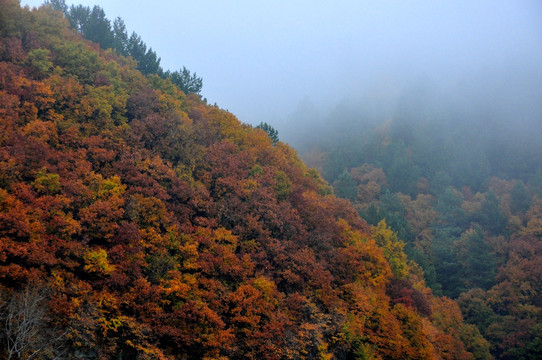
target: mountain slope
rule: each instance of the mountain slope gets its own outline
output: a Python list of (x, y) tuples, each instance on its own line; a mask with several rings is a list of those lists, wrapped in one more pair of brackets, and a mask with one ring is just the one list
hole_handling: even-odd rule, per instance
[(349, 202), (330, 196), (330, 188), (315, 171), (306, 168), (291, 148), (280, 142), (275, 145), (265, 132), (240, 123), (232, 114), (205, 103), (197, 94), (186, 95), (165, 78), (138, 73), (136, 61), (101, 49), (70, 30), (62, 14), (45, 7), (35, 10), (21, 9), (17, 1), (0, 0), (0, 288), (2, 292), (2, 354), (6, 357), (27, 359), (36, 350), (39, 357), (153, 359), (252, 359), (380, 359), (463, 359), (487, 357), (487, 345), (473, 326), (464, 324), (457, 305), (449, 299), (434, 297), (424, 284), (423, 275), (417, 266), (406, 261), (400, 240), (383, 223), (371, 228), (357, 214)]
[[(376, 120), (368, 121), (369, 116), (358, 113), (355, 118), (339, 106), (330, 116), (324, 132), (316, 126), (301, 141), (312, 146), (310, 152), (302, 154), (308, 164), (320, 168), (322, 176), (331, 184), (336, 195), (351, 200), (358, 212), (368, 223), (376, 226), (383, 218), (405, 243), (405, 253), (423, 267), (428, 286), (435, 292), (458, 300), (466, 322), (477, 326), (484, 337), (489, 341), (491, 354), (497, 359), (542, 359), (542, 283), (540, 278), (542, 259), (541, 247), (542, 149), (538, 140), (542, 135), (538, 119), (542, 113), (530, 110), (530, 116), (517, 120), (525, 109), (521, 104), (528, 99), (508, 101), (509, 112), (499, 111), (499, 101), (489, 113), (484, 104), (450, 107), (448, 98), (421, 96), (414, 92), (405, 97), (413, 108), (399, 107), (393, 117), (378, 125)], [(515, 78), (516, 86), (523, 88), (542, 86), (536, 75), (531, 83)], [(497, 75), (515, 74), (513, 67)], [(321, 138), (307, 139), (314, 134), (326, 134)], [(475, 97), (468, 102), (476, 103)]]

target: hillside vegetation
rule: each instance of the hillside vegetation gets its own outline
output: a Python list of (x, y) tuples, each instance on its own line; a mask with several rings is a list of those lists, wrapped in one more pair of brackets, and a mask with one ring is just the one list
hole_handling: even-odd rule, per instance
[[(405, 251), (409, 258), (422, 266), (427, 284), (435, 294), (447, 296), (458, 301), (467, 323), (476, 325), (484, 337), (490, 342), (492, 355), (498, 359), (540, 359), (542, 355), (542, 156), (540, 112), (524, 115), (532, 109), (522, 109), (520, 101), (516, 106), (517, 118), (503, 111), (496, 100), (489, 109), (484, 109), (484, 104), (473, 104), (473, 109), (451, 106), (449, 99), (418, 90), (407, 94), (393, 117), (384, 123), (358, 114), (356, 118), (340, 107), (331, 113), (328, 128), (312, 127), (312, 133), (298, 140), (304, 142), (303, 156), (309, 165), (320, 169), (323, 176), (332, 186), (336, 195), (351, 200), (359, 214), (370, 224), (376, 225), (383, 219), (405, 244)], [(516, 99), (507, 99), (510, 104)]]
[(10, 359), (452, 359), (489, 358), (488, 345), (475, 326), (464, 323), (458, 305), (448, 298), (434, 296), (425, 284), (422, 270), (404, 256), (403, 244), (384, 222), (369, 226), (349, 202), (332, 196), (330, 188), (314, 170), (308, 170), (289, 146), (269, 138), (265, 131), (240, 123), (231, 113), (207, 104), (197, 93), (186, 95), (166, 76), (138, 72), (138, 62), (111, 49), (105, 50), (70, 28), (62, 13), (46, 6), (29, 11), (14, 0), (0, 0), (0, 357)]

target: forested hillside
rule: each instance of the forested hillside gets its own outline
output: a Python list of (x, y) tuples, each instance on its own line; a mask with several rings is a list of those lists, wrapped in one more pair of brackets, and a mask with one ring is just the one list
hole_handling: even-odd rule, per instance
[[(517, 103), (517, 114), (505, 113), (497, 100), (489, 107), (475, 103), (470, 110), (450, 105), (450, 99), (435, 101), (428, 90), (423, 97), (416, 91), (405, 96), (392, 117), (368, 121), (362, 114), (357, 119), (339, 108), (329, 116), (332, 120), (327, 128), (312, 127), (312, 133), (303, 137), (303, 157), (309, 165), (320, 169), (323, 176), (332, 186), (336, 195), (351, 200), (359, 214), (370, 224), (376, 225), (383, 219), (404, 243), (408, 258), (422, 265), (427, 283), (434, 293), (457, 300), (467, 323), (475, 324), (491, 345), (491, 354), (498, 359), (540, 359), (542, 355), (542, 177), (541, 113), (534, 113), (530, 127), (518, 120), (532, 109), (524, 109)], [(347, 121), (343, 120), (345, 113), (350, 116)]]
[[(435, 296), (425, 284), (422, 268), (405, 258), (403, 243), (382, 220), (372, 226), (366, 223), (348, 201), (336, 198), (316, 171), (307, 169), (290, 146), (269, 137), (266, 131), (240, 123), (231, 113), (207, 104), (196, 92), (185, 94), (171, 77), (158, 73), (142, 73), (137, 59), (83, 38), (87, 33), (72, 29), (66, 16), (49, 5), (36, 9), (21, 8), (16, 0), (0, 0), (0, 357), (10, 359), (487, 359), (489, 346), (475, 326), (464, 322), (458, 305), (448, 298)], [(508, 254), (523, 253), (521, 258), (509, 256), (502, 283), (508, 275), (512, 290), (520, 261), (533, 234), (529, 233), (502, 249)], [(478, 315), (492, 306), (482, 290), (461, 299)], [(516, 214), (538, 220), (534, 210), (525, 214), (522, 207)], [(494, 316), (505, 316), (509, 300)]]

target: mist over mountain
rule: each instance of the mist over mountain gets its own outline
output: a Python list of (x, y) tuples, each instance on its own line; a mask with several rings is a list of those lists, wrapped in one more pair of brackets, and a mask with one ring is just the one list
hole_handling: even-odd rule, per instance
[[(335, 147), (359, 146), (380, 131), (389, 126), (389, 135), (411, 145), (414, 136), (430, 141), (439, 142), (442, 146), (439, 151), (452, 147), (459, 151), (464, 150), (467, 157), (469, 153), (483, 152), (491, 159), (491, 174), (509, 177), (517, 170), (518, 176), (524, 178), (527, 172), (535, 170), (541, 166), (540, 157), (542, 146), (538, 140), (542, 134), (542, 69), (531, 64), (526, 64), (479, 71), (457, 78), (454, 84), (443, 84), (424, 76), (398, 90), (391, 88), (385, 90), (376, 88), (374, 92), (368, 92), (356, 100), (344, 100), (326, 113), (308, 99), (300, 103), (281, 133), (281, 138), (293, 145), (303, 154), (315, 147), (327, 149)], [(515, 163), (514, 158), (521, 158), (523, 165)], [(506, 167), (518, 165), (516, 169)]]
[(338, 198), (317, 171), (306, 168), (294, 149), (277, 139), (275, 130), (266, 123), (257, 128), (240, 122), (232, 113), (208, 103), (199, 93), (199, 80), (182, 72), (172, 73), (161, 69), (158, 55), (137, 35), (127, 37), (119, 19), (114, 33), (101, 7), (68, 7), (60, 0), (36, 9), (21, 8), (17, 0), (0, 0), (0, 357), (7, 359), (270, 359), (355, 359), (378, 358), (466, 359), (489, 357), (489, 345), (475, 325), (464, 322), (457, 302), (434, 294), (427, 286), (421, 267), (406, 257), (404, 244), (382, 219), (373, 227), (363, 220), (349, 201)]
[[(540, 5), (536, 2), (453, 2), (344, 2), (345, 8), (327, 3), (240, 2), (240, 8), (224, 3), (131, 3), (126, 19), (110, 20), (101, 6), (69, 5), (63, 0), (52, 0), (37, 8), (22, 8), (16, 0), (0, 0), (0, 358), (162, 359), (539, 359), (542, 355), (542, 183), (540, 75)], [(128, 33), (126, 23), (140, 23), (142, 32)], [(184, 30), (184, 36), (161, 30), (165, 27)], [(112, 8), (127, 4), (121, 1), (103, 3)]]
[[(542, 132), (542, 67), (527, 62), (494, 69), (484, 69), (457, 77), (453, 83), (443, 83), (426, 76), (422, 76), (400, 87), (386, 86), (386, 82), (369, 90), (359, 97), (346, 98), (333, 107), (317, 105), (308, 98), (298, 103), (296, 110), (289, 116), (288, 125), (279, 126), (284, 139), (294, 145), (299, 145), (301, 151), (305, 150), (304, 144), (321, 142), (333, 131), (343, 131), (355, 137), (389, 121), (406, 128), (429, 125), (449, 134), (459, 131), (468, 136), (475, 134), (483, 138), (488, 137), (499, 141), (511, 142), (520, 147), (535, 139)], [(310, 132), (301, 131), (308, 126), (312, 127)]]
[[(458, 91), (457, 96), (466, 95), (470, 90), (485, 94), (481, 100), (499, 83), (505, 88), (517, 77), (530, 82), (540, 81), (542, 30), (541, 22), (542, 8), (538, 0), (507, 1), (499, 0), (438, 2), (423, 0), (407, 1), (364, 1), (344, 0), (331, 4), (325, 1), (264, 2), (238, 1), (235, 6), (212, 1), (184, 2), (167, 2), (157, 6), (150, 2), (121, 0), (112, 2), (87, 0), (80, 2), (67, 1), (68, 5), (81, 3), (86, 6), (100, 5), (112, 21), (117, 16), (123, 17), (130, 34), (133, 29), (159, 54), (164, 68), (175, 70), (185, 65), (205, 80), (203, 95), (211, 103), (217, 103), (232, 112), (243, 122), (256, 125), (263, 121), (273, 125), (285, 136), (297, 122), (291, 116), (302, 99), (309, 99), (324, 117), (343, 101), (356, 103), (368, 96), (372, 99), (376, 94), (390, 111), (394, 110), (393, 103), (411, 87), (426, 79), (442, 91)], [(21, 3), (37, 6), (42, 3), (38, 0), (28, 0)], [(467, 81), (463, 87), (456, 84)]]
[[(452, 68), (446, 73), (431, 72), (431, 63), (427, 64), (427, 72), (407, 79), (404, 75), (368, 88), (360, 95), (352, 94), (334, 106), (312, 102), (308, 97), (300, 102), (280, 135), (300, 151), (301, 156), (309, 167), (315, 167), (332, 186), (336, 195), (350, 200), (363, 218), (374, 226), (383, 219), (404, 241), (407, 256), (422, 266), (427, 283), (435, 293), (449, 296), (459, 303), (466, 321), (476, 326), (489, 342), (492, 356), (498, 359), (538, 358), (542, 353), (538, 345), (541, 338), (539, 310), (542, 284), (529, 268), (541, 270), (539, 218), (542, 194), (542, 104), (542, 70), (535, 57), (521, 55), (538, 53), (537, 48), (508, 53), (506, 60), (488, 57), (483, 65), (474, 57), (466, 68)], [(531, 295), (521, 296), (521, 283), (532, 291)], [(521, 311), (529, 307), (534, 311)]]

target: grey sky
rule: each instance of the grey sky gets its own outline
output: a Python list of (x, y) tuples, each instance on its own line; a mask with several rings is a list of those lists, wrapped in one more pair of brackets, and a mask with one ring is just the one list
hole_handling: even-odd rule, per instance
[[(82, 0), (68, 3), (102, 6), (111, 21), (118, 16), (124, 19), (129, 32), (136, 31), (147, 44), (157, 52), (165, 69), (175, 70), (185, 66), (204, 78), (203, 97), (238, 116), (241, 121), (254, 124), (264, 121), (278, 125), (279, 130), (300, 104), (309, 101), (319, 111), (325, 112), (344, 99), (355, 101), (369, 92), (391, 99), (413, 80), (425, 78), (445, 87), (480, 73), (495, 70), (505, 83), (519, 69), (532, 67), (537, 82), (542, 85), (542, 2), (536, 0), (448, 1), (318, 1), (267, 1), (242, 0), (230, 1), (214, 1)], [(44, 1), (21, 0), (22, 5), (37, 6)]]

